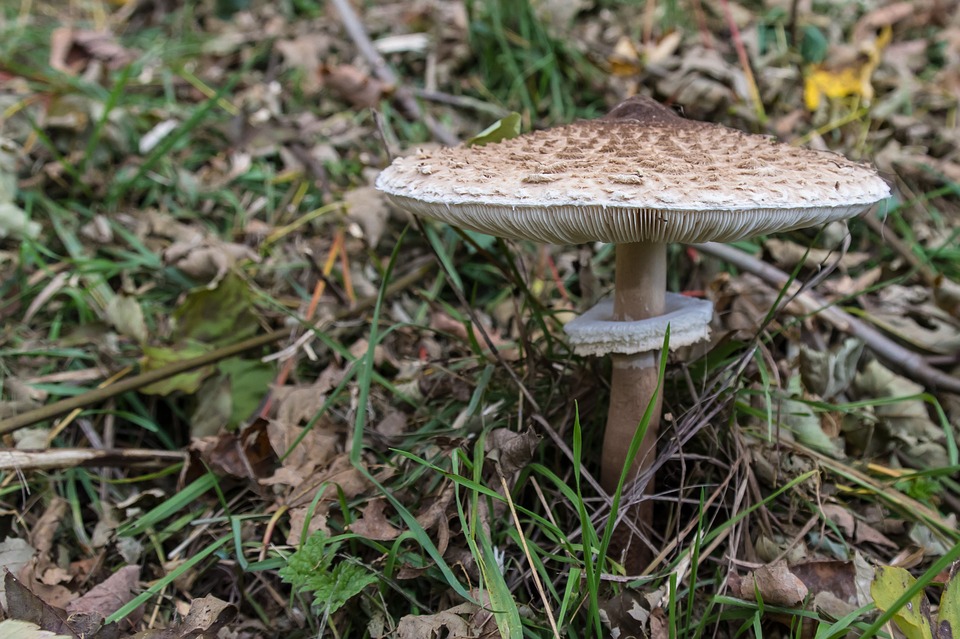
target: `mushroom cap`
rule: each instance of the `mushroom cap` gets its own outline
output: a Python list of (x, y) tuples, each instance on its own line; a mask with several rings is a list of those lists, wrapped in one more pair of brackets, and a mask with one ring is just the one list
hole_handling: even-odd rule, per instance
[(602, 119), (582, 121), (481, 146), (426, 149), (396, 160), (380, 174), (375, 185), (403, 209), (473, 230), (497, 236), (554, 243), (663, 241), (668, 242), (732, 241), (756, 235), (805, 227), (854, 216), (890, 194), (889, 188), (873, 169), (832, 153), (799, 148), (723, 126), (684, 119), (666, 107), (644, 96), (627, 99)]

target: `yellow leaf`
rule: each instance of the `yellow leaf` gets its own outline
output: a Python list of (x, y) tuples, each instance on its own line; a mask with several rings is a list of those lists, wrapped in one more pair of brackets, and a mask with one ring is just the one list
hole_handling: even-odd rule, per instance
[(608, 58), (611, 72), (614, 76), (623, 77), (635, 75), (641, 71), (643, 66), (640, 53), (637, 48), (629, 37), (624, 34), (617, 42), (612, 53)]
[[(869, 591), (878, 609), (886, 611), (916, 582), (915, 578), (903, 568), (887, 566), (879, 566)], [(894, 614), (893, 621), (908, 639), (933, 639), (933, 631), (930, 620), (929, 604), (920, 590)]]
[(874, 92), (871, 82), (871, 75), (879, 64), (881, 52), (891, 39), (892, 30), (889, 26), (884, 28), (874, 41), (863, 44), (856, 62), (832, 69), (829, 64), (821, 64), (811, 65), (804, 80), (804, 102), (809, 111), (815, 111), (819, 106), (823, 98), (836, 99), (852, 96), (857, 96), (868, 102), (873, 98)]
[(847, 67), (836, 71), (821, 69), (816, 69), (809, 73), (805, 81), (804, 94), (805, 104), (810, 111), (815, 111), (819, 106), (823, 95), (829, 99), (835, 99), (854, 95), (869, 99), (873, 96), (873, 91), (868, 74), (866, 84), (864, 84), (861, 69)]

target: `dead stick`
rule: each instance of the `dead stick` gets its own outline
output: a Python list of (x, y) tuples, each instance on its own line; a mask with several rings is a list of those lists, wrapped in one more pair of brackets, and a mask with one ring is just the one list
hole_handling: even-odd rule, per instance
[(45, 450), (0, 450), (0, 472), (13, 471), (62, 469), (78, 467), (94, 467), (167, 464), (187, 461), (188, 454), (184, 452), (170, 451), (161, 451), (150, 449), (84, 449), (56, 448)]
[[(281, 329), (226, 346), (194, 358), (185, 359), (113, 384), (55, 402), (0, 421), (0, 436), (36, 423), (48, 420), (78, 408), (85, 408), (121, 394), (132, 391), (188, 371), (194, 370), (289, 337), (291, 329)], [(422, 266), (410, 273), (393, 281), (387, 288), (387, 295), (391, 295), (410, 286), (424, 277), (429, 270), (427, 266)], [(356, 305), (339, 310), (333, 317), (331, 321), (339, 321), (375, 306), (376, 295), (358, 301)]]
[[(931, 366), (917, 353), (905, 348), (871, 326), (811, 292), (799, 292), (793, 299), (808, 312), (816, 315), (839, 330), (861, 340), (886, 364), (902, 371), (930, 388), (956, 393), (960, 393), (960, 379), (950, 375)], [(725, 261), (744, 271), (748, 272), (775, 286), (782, 287), (790, 283), (790, 276), (774, 266), (767, 264), (732, 246), (716, 243), (694, 245), (699, 250)]]
[(375, 75), (386, 84), (394, 86), (396, 98), (412, 119), (421, 120), (431, 132), (434, 138), (448, 146), (458, 145), (459, 139), (441, 125), (429, 114), (422, 111), (413, 94), (399, 83), (399, 79), (373, 44), (355, 11), (348, 0), (330, 0), (335, 8), (347, 33), (361, 54), (372, 67)]

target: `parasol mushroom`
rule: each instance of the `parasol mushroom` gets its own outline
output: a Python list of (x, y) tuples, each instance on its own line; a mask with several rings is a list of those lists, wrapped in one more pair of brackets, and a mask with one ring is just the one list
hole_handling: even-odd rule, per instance
[(603, 448), (601, 483), (608, 492), (616, 489), (624, 465), (631, 464), (631, 478), (652, 463), (660, 413), (658, 403), (636, 460), (626, 460), (627, 447), (650, 400), (657, 402), (657, 356), (669, 322), (672, 348), (707, 338), (712, 311), (711, 303), (666, 293), (666, 245), (671, 242), (729, 242), (757, 235), (813, 226), (854, 216), (889, 195), (889, 186), (871, 169), (833, 153), (797, 148), (719, 125), (684, 119), (650, 98), (636, 97), (624, 101), (603, 118), (578, 122), (482, 146), (432, 149), (399, 159), (381, 173), (376, 184), (401, 208), (472, 230), (508, 238), (563, 244), (599, 241), (616, 243), (615, 294), (565, 327), (578, 353), (614, 356), (610, 404)]

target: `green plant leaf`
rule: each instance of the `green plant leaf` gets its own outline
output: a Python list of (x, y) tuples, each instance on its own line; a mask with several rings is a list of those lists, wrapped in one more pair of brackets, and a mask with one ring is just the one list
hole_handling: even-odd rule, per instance
[(466, 146), (480, 146), (498, 142), (516, 137), (520, 134), (521, 115), (516, 112), (511, 112), (510, 114), (494, 123), (476, 135), (467, 140)]
[(377, 576), (361, 565), (344, 561), (331, 568), (339, 543), (330, 543), (326, 533), (320, 530), (309, 537), (305, 543), (287, 560), (287, 565), (280, 569), (279, 573), (283, 580), (291, 584), (295, 590), (314, 593), (314, 606), (324, 614), (332, 614), (368, 586), (377, 582)]
[(231, 400), (231, 411), (228, 423), (228, 428), (234, 428), (250, 417), (257, 408), (275, 375), (274, 366), (268, 363), (264, 363), (257, 359), (244, 359), (237, 357), (224, 360), (218, 364), (217, 369), (229, 379)]
[[(189, 343), (180, 347), (165, 347), (143, 346), (144, 357), (141, 361), (141, 372), (147, 372), (175, 362), (200, 356), (209, 351), (210, 347), (195, 343)], [(140, 392), (145, 394), (168, 395), (176, 390), (189, 394), (196, 393), (202, 382), (214, 372), (214, 366), (208, 366), (179, 374), (143, 387)]]
[(812, 25), (807, 25), (804, 29), (800, 45), (800, 52), (804, 62), (811, 64), (816, 64), (822, 62), (826, 57), (829, 43), (827, 38), (820, 29)]
[(176, 327), (172, 336), (173, 341), (185, 341), (192, 340), (214, 344), (224, 340), (233, 342), (253, 334), (258, 326), (249, 289), (246, 283), (237, 274), (227, 273), (213, 289), (203, 288), (190, 292), (182, 304), (175, 310), (173, 317), (176, 321)]
[(960, 637), (960, 571), (954, 570), (942, 593), (939, 608), (939, 616), (937, 624), (938, 637)]
[[(917, 581), (907, 570), (898, 567), (880, 566), (877, 570), (870, 592), (878, 608), (885, 612)], [(893, 621), (908, 639), (933, 639), (933, 632), (930, 621), (929, 605), (922, 592), (919, 592), (894, 614)]]

